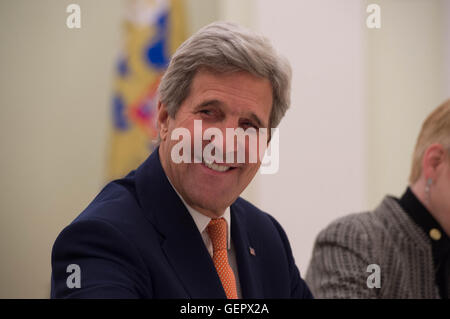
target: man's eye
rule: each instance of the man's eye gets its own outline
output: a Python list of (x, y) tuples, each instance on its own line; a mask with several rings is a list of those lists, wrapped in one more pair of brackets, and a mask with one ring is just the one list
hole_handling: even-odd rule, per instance
[(202, 110), (199, 111), (199, 112), (206, 115), (210, 115), (212, 112), (210, 110), (206, 109)]
[(258, 128), (258, 127), (252, 123), (250, 122), (244, 122), (242, 125), (243, 127), (248, 128), (254, 128), (256, 131)]

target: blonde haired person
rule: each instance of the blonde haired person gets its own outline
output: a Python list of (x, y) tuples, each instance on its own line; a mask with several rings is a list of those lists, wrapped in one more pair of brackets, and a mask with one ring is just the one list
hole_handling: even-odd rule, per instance
[(448, 299), (450, 280), (450, 136), (450, 100), (448, 100), (430, 114), (423, 124), (414, 152), (409, 186), (401, 198), (386, 196), (378, 207), (372, 212), (353, 214), (336, 220), (318, 235), (306, 278), (309, 287), (316, 298), (439, 298)]

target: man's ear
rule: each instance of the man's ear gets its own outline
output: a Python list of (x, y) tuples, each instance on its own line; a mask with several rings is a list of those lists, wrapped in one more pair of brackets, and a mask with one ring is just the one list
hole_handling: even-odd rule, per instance
[(158, 103), (157, 112), (158, 110), (157, 117), (157, 127), (159, 130), (159, 134), (162, 141), (164, 141), (167, 137), (170, 117), (168, 113), (165, 105), (160, 101)]
[(427, 179), (429, 178), (436, 179), (437, 169), (444, 163), (445, 157), (445, 148), (440, 144), (436, 143), (429, 146), (425, 151), (422, 161), (423, 172), (424, 172)]

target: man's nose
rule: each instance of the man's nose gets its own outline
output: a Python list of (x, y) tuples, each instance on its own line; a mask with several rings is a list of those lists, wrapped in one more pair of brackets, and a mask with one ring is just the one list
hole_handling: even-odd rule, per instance
[(219, 138), (215, 135), (211, 136), (211, 139), (205, 141), (207, 144), (212, 143), (215, 149), (216, 157), (222, 158), (223, 162), (230, 162), (231, 158), (233, 163), (237, 163), (237, 155), (238, 151), (245, 153), (245, 142), (243, 143), (234, 135), (234, 131), (238, 128), (237, 121), (235, 120), (228, 120), (217, 123), (214, 127), (221, 132), (221, 138)]
[(222, 129), (222, 131), (224, 138), (224, 145), (226, 152), (229, 157), (233, 159), (233, 163), (237, 163), (237, 153), (241, 153), (245, 154), (246, 145), (245, 144), (245, 139), (243, 142), (235, 133), (235, 129), (239, 129), (238, 120), (234, 119), (235, 120), (230, 120), (226, 122)]

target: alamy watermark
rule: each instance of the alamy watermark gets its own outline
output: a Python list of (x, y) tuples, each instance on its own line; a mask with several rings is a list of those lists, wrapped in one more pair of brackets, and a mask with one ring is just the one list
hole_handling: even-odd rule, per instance
[(366, 22), (366, 24), (367, 28), (372, 29), (380, 29), (381, 27), (381, 9), (379, 5), (377, 4), (369, 4), (366, 9), (366, 12), (371, 14), (367, 17)]
[(366, 272), (372, 273), (367, 277), (366, 285), (367, 283), (367, 287), (371, 289), (376, 288), (381, 288), (381, 269), (379, 265), (377, 264), (371, 264), (367, 266)]
[(81, 270), (79, 265), (75, 264), (71, 264), (67, 266), (66, 271), (68, 273), (72, 273), (67, 277), (66, 281), (66, 284), (69, 289), (77, 288), (81, 288)]
[[(181, 140), (171, 148), (171, 158), (174, 163), (192, 163), (220, 164), (224, 163), (231, 164), (256, 163), (260, 160), (261, 164), (260, 170), (262, 174), (273, 174), (277, 172), (279, 168), (279, 128), (272, 128), (270, 135), (270, 144), (268, 144), (268, 128), (259, 128), (258, 131), (254, 128), (226, 128), (225, 139), (225, 150), (224, 147), (224, 137), (222, 132), (219, 128), (209, 127), (203, 133), (202, 124), (202, 120), (194, 120), (193, 153), (192, 150), (192, 139), (191, 132), (186, 128), (179, 127), (174, 129), (171, 134), (171, 140)], [(203, 141), (210, 141), (204, 148)]]
[[(372, 3), (366, 7), (366, 12), (370, 14), (368, 16), (366, 19), (366, 24), (367, 28), (372, 29), (381, 29), (381, 10), (380, 5)], [(66, 18), (66, 26), (70, 29), (77, 29), (81, 28), (81, 9), (80, 5), (76, 4), (71, 4), (66, 7), (66, 12), (71, 14)]]
[(67, 6), (66, 11), (66, 12), (71, 14), (66, 18), (66, 26), (70, 29), (72, 29), (76, 28), (77, 29), (81, 28), (81, 9), (79, 5), (77, 4), (71, 4)]

